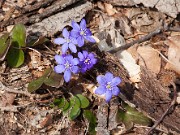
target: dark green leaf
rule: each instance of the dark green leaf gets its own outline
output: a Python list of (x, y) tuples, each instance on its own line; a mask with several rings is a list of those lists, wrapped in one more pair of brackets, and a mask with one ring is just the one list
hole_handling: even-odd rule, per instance
[(39, 78), (30, 82), (28, 86), (28, 90), (29, 92), (33, 92), (41, 87), (44, 82), (44, 80), (45, 80), (48, 75), (49, 77), (50, 72), (51, 74), (52, 69), (50, 68), (49, 68), (45, 70), (43, 74), (44, 75)]
[(40, 45), (50, 40), (48, 39), (43, 36), (42, 36), (40, 37), (36, 40), (32, 41), (27, 45), (30, 46), (35, 46)]
[(64, 101), (65, 102), (64, 105), (65, 103), (63, 110), (64, 114), (65, 113), (70, 109), (70, 104), (65, 98)]
[(80, 100), (78, 100), (80, 99), (75, 96), (73, 96), (72, 98), (71, 96), (70, 103), (71, 108), (72, 107), (76, 106), (80, 108), (81, 104)]
[(151, 124), (151, 119), (147, 117), (141, 112), (140, 112), (134, 108), (131, 107), (127, 105), (125, 109), (127, 110), (126, 116), (127, 115), (125, 118), (127, 118), (131, 120), (133, 121), (131, 122), (135, 122), (134, 123), (142, 125), (147, 126)]
[(58, 88), (63, 85), (64, 81), (63, 76), (54, 72), (55, 71), (52, 71), (49, 77), (45, 79), (44, 83), (49, 86)]
[(75, 96), (73, 96), (70, 100), (70, 105), (72, 109), (71, 108), (69, 116), (71, 120), (73, 120), (77, 117), (78, 117), (81, 111), (80, 108), (81, 104), (79, 98), (78, 98)]
[(132, 128), (133, 124), (134, 122), (134, 124), (138, 124), (142, 125), (147, 126), (151, 124), (151, 119), (150, 119), (147, 117), (143, 115), (144, 114), (138, 111), (134, 108), (131, 107), (126, 104), (122, 106), (124, 107), (122, 108), (126, 109), (124, 110), (119, 109), (117, 114), (116, 117), (117, 122), (123, 122), (125, 124), (126, 128), (127, 129), (128, 129)]
[(97, 124), (96, 122), (96, 118), (94, 114), (89, 110), (84, 110), (83, 114), (84, 118), (88, 120), (89, 124), (89, 129), (88, 127), (89, 131), (89, 134), (91, 135), (95, 135), (96, 133), (95, 128)]
[(60, 109), (64, 107), (65, 105), (65, 99), (63, 98), (59, 98), (61, 99), (56, 99), (54, 100), (54, 104), (56, 107), (57, 105), (59, 109), (60, 107)]
[(81, 110), (78, 106), (74, 106), (71, 110), (69, 116), (71, 120), (73, 120), (79, 116), (81, 111)]
[(30, 82), (28, 86), (28, 90), (29, 92), (33, 92), (41, 87), (44, 81), (44, 78), (42, 77), (39, 78)]
[(7, 62), (9, 66), (13, 67), (17, 67), (21, 66), (24, 62), (24, 53), (21, 49), (11, 48), (10, 49), (7, 55)]
[(26, 30), (24, 25), (22, 24), (16, 24), (12, 30), (11, 32), (12, 34), (12, 40), (13, 44), (15, 44), (19, 46), (20, 47), (25, 47), (26, 45)]
[(89, 106), (89, 100), (84, 96), (80, 94), (75, 95), (79, 98), (81, 104), (81, 108), (85, 108)]
[(3, 61), (4, 59), (5, 58), (10, 46), (10, 39), (8, 39), (9, 35), (9, 33), (8, 33), (4, 34), (4, 35), (0, 37), (0, 61)]

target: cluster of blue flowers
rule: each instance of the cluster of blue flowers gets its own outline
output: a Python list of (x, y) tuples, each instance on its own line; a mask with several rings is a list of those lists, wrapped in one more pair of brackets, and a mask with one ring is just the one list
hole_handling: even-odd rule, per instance
[(77, 53), (77, 51), (76, 44), (78, 47), (82, 47), (84, 44), (84, 40), (86, 40), (94, 43), (95, 42), (94, 38), (91, 37), (92, 35), (91, 31), (86, 27), (86, 21), (83, 19), (82, 19), (79, 26), (76, 22), (72, 21), (72, 28), (73, 28), (71, 32), (68, 32), (66, 28), (63, 29), (62, 34), (64, 38), (59, 37), (59, 38), (54, 39), (54, 43), (59, 44), (57, 45), (62, 45), (62, 55), (57, 55), (56, 54), (55, 59), (58, 65), (54, 67), (55, 72), (60, 73), (64, 73), (64, 80), (69, 83), (71, 76), (72, 73), (76, 74), (79, 72), (85, 73), (88, 70), (92, 68), (95, 63), (96, 65), (97, 60), (94, 55), (93, 53), (89, 53), (86, 51), (78, 52), (78, 55), (79, 59), (77, 58), (73, 58), (73, 56), (69, 54), (70, 55), (66, 54), (68, 47), (73, 53)]
[[(72, 20), (72, 24), (71, 24), (73, 29), (69, 32), (68, 32), (66, 28), (63, 29), (62, 34), (64, 38), (59, 37), (59, 38), (54, 39), (54, 43), (60, 45), (62, 45), (62, 55), (55, 55), (55, 59), (57, 64), (58, 65), (54, 67), (55, 72), (58, 73), (64, 73), (64, 81), (69, 82), (71, 78), (72, 73), (76, 74), (80, 72), (84, 73), (88, 70), (89, 70), (97, 63), (97, 59), (96, 59), (94, 54), (92, 53), (88, 53), (87, 51), (77, 52), (77, 46), (81, 48), (84, 44), (85, 40), (89, 41), (90, 42), (95, 43), (95, 41), (90, 30), (86, 27), (86, 23), (85, 19), (81, 19), (80, 25)], [(113, 78), (112, 74), (108, 72), (103, 76), (101, 75), (97, 77), (97, 80), (100, 85), (96, 90), (95, 93), (101, 95), (105, 94), (106, 100), (108, 102), (109, 102), (113, 95), (118, 95), (120, 91), (118, 87), (117, 86), (121, 81), (122, 80), (118, 77)], [(71, 54), (66, 53), (68, 49), (73, 53), (77, 53), (78, 56), (78, 58), (74, 58)]]

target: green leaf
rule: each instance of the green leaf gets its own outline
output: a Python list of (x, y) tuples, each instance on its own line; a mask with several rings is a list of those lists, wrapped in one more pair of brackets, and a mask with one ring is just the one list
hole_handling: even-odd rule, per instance
[(64, 101), (65, 102), (64, 105), (65, 103), (63, 110), (64, 114), (65, 113), (70, 109), (70, 104), (65, 98)]
[(33, 92), (41, 87), (44, 81), (44, 78), (42, 77), (39, 78), (30, 82), (28, 86), (28, 90), (29, 92)]
[(80, 107), (83, 108), (85, 108), (89, 106), (89, 100), (84, 96), (80, 94), (75, 95), (79, 98), (81, 105)]
[(84, 118), (88, 120), (89, 124), (89, 129), (88, 127), (89, 131), (88, 129), (90, 135), (95, 135), (96, 134), (95, 127), (97, 126), (96, 119), (95, 115), (89, 110), (84, 110), (83, 115)]
[(138, 124), (146, 126), (150, 125), (152, 121), (151, 120), (151, 119), (143, 115), (144, 114), (140, 112), (134, 108), (131, 107), (126, 104), (124, 104), (123, 107), (125, 110), (126, 111), (119, 109), (117, 114), (116, 117), (117, 122), (123, 122), (125, 124), (126, 128), (127, 129), (128, 129), (132, 128), (133, 124)]
[(71, 120), (73, 120), (77, 117), (78, 117), (81, 111), (80, 107), (81, 105), (80, 100), (75, 96), (73, 96), (70, 100), (70, 105), (72, 108), (70, 111), (70, 112), (69, 116)]
[(6, 56), (7, 53), (11, 44), (10, 43), (10, 39), (8, 39), (9, 35), (9, 33), (8, 33), (4, 34), (4, 35), (0, 37), (0, 61), (3, 61)]
[(81, 109), (79, 107), (75, 106), (71, 109), (69, 116), (71, 120), (73, 120), (79, 116), (81, 111)]
[(49, 86), (58, 88), (63, 85), (64, 81), (63, 76), (54, 72), (55, 71), (52, 71), (49, 77), (45, 79), (44, 83)]
[(60, 109), (64, 107), (65, 105), (65, 99), (63, 98), (59, 98), (61, 99), (56, 99), (54, 100), (54, 104), (56, 107), (57, 105), (59, 109), (60, 107)]
[(30, 42), (30, 44), (29, 42), (27, 46), (31, 46), (31, 47), (35, 46), (40, 45), (50, 40), (48, 39), (43, 36), (42, 36), (37, 39), (33, 41)]
[(20, 47), (25, 47), (26, 45), (26, 30), (24, 25), (22, 24), (16, 24), (12, 30), (11, 32), (12, 36), (12, 43), (18, 45)]
[(78, 97), (74, 96), (72, 97), (71, 97), (70, 101), (70, 105), (71, 107), (78, 106), (80, 109), (81, 103)]
[(24, 53), (21, 49), (11, 48), (10, 48), (9, 52), (7, 54), (7, 62), (9, 66), (13, 67), (17, 67), (21, 66), (24, 62)]
[(41, 87), (44, 82), (44, 80), (45, 80), (48, 75), (49, 77), (50, 72), (51, 74), (52, 69), (50, 68), (49, 68), (45, 70), (43, 74), (44, 75), (39, 78), (30, 82), (28, 86), (28, 90), (29, 92), (33, 92)]

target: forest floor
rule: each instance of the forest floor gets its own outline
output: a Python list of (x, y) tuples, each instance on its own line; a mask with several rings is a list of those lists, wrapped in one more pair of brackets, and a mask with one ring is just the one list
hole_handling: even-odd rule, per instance
[[(6, 55), (8, 51), (4, 53), (0, 50), (0, 135), (80, 135), (89, 134), (106, 135), (110, 134), (115, 135), (125, 134), (130, 135), (141, 135), (150, 134), (165, 135), (171, 134), (176, 135), (180, 134), (180, 33), (180, 2), (173, 0), (141, 1), (143, 0), (88, 0), (4, 0), (0, 0), (0, 37), (7, 33), (11, 33), (14, 26), (19, 23), (24, 24), (26, 31), (26, 46), (22, 49), (24, 53), (24, 59), (23, 64), (17, 67), (10, 66)], [(61, 50), (62, 46), (54, 43), (54, 38), (61, 37), (63, 28), (72, 29), (71, 22), (74, 21), (79, 24), (83, 18), (87, 21), (87, 26), (91, 31), (96, 43), (85, 42), (85, 45), (81, 48), (76, 47), (78, 52), (86, 50), (95, 54), (97, 61), (93, 68), (84, 73), (80, 73), (72, 77), (70, 82), (66, 83), (63, 78), (63, 74), (54, 74), (53, 70), (47, 71), (47, 69), (53, 69), (56, 64), (54, 57), (57, 54), (62, 54)], [(98, 75), (103, 75), (109, 71), (116, 77), (120, 77), (122, 81), (118, 86), (120, 93), (118, 96), (114, 96), (108, 104), (103, 97), (96, 94), (93, 91), (99, 86), (96, 79)], [(86, 99), (82, 100), (80, 109), (76, 113), (72, 111), (78, 103), (70, 100), (74, 97), (79, 94), (88, 99), (86, 107), (82, 107)], [(35, 89), (30, 88), (29, 84), (45, 75), (45, 71), (49, 74), (44, 77), (52, 79), (50, 84), (44, 82), (40, 85), (34, 84), (39, 88)], [(64, 110), (66, 103), (70, 103), (69, 108)], [(74, 53), (73, 57), (78, 57)], [(75, 102), (73, 106), (71, 102)]]

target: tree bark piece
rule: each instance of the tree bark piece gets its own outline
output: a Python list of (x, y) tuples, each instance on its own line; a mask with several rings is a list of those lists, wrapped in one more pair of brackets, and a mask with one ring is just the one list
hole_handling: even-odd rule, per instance
[[(20, 23), (27, 24), (31, 24), (39, 22), (43, 20), (43, 19), (48, 17), (63, 10), (65, 8), (80, 1), (81, 0), (57, 0), (51, 1), (53, 0), (49, 0), (41, 3), (41, 5), (37, 4), (35, 6), (27, 7), (26, 7), (21, 11), (23, 14), (14, 19), (15, 18), (8, 19), (7, 21), (3, 21), (0, 25), (1, 30), (7, 26), (10, 25)], [(41, 13), (37, 10), (41, 8), (43, 8), (43, 12)]]
[(51, 36), (53, 35), (64, 28), (65, 26), (70, 25), (72, 20), (76, 21), (77, 22), (81, 20), (85, 15), (86, 12), (92, 9), (92, 4), (90, 2), (86, 2), (82, 4), (80, 4), (77, 6), (68, 10), (63, 11), (56, 14), (45, 19), (40, 22), (34, 24), (27, 28), (28, 33), (31, 34), (29, 33), (37, 34), (39, 36), (43, 35), (44, 36)]

